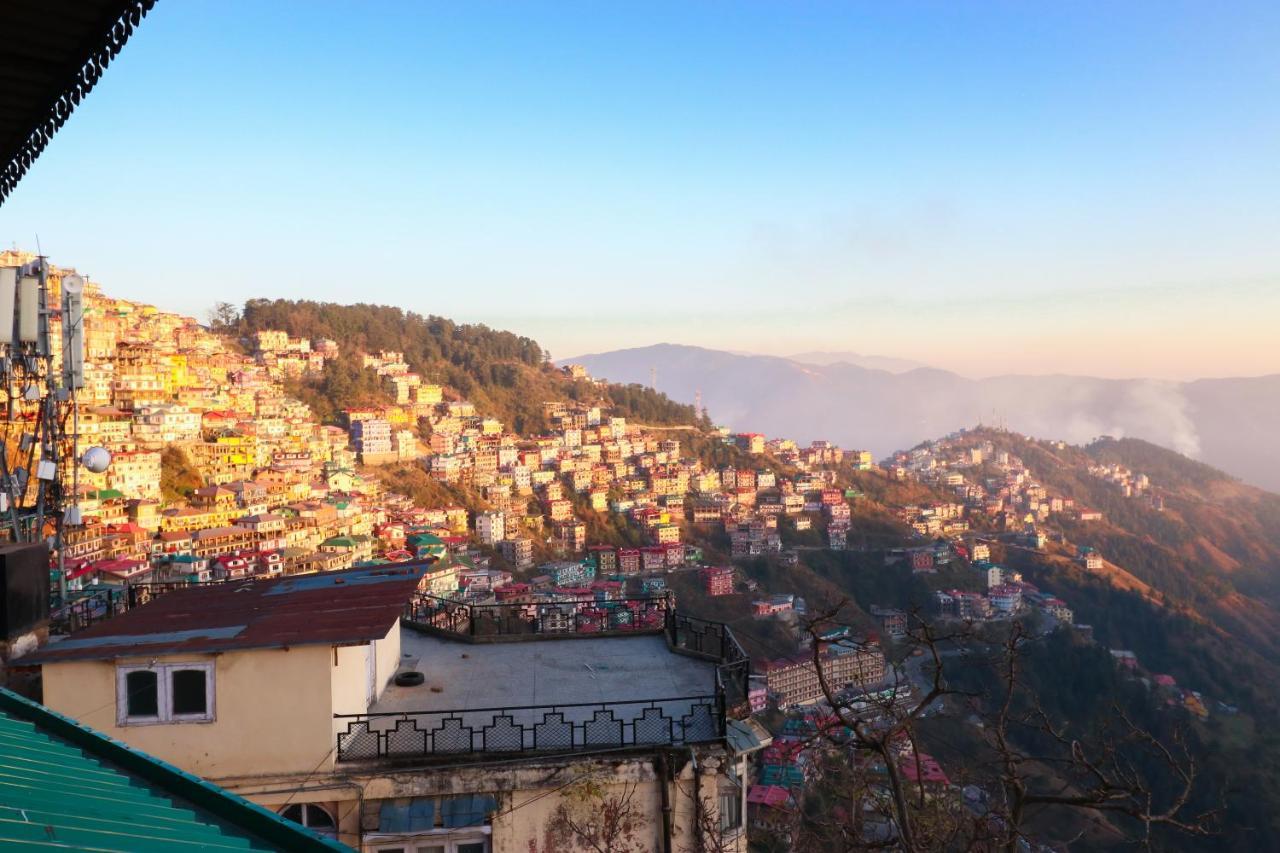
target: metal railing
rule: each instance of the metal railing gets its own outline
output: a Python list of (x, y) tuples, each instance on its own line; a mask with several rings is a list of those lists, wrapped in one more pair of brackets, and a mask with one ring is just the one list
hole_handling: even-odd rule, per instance
[(50, 618), (50, 634), (68, 635), (147, 603), (171, 591), (191, 586), (200, 586), (224, 583), (224, 579), (204, 582), (182, 581), (125, 583), (118, 587), (96, 589), (71, 600), (68, 604), (54, 609)]
[(594, 636), (617, 634), (658, 633), (664, 630), (674, 606), (671, 596), (640, 597), (606, 600), (587, 598), (556, 601), (518, 601), (478, 604), (459, 601), (416, 592), (404, 608), (403, 619), (417, 627), (471, 641), (494, 641), (528, 639), (543, 637)]
[(128, 610), (130, 605), (127, 587), (97, 590), (86, 595), (73, 599), (67, 604), (57, 608), (51, 613), (49, 629), (51, 634), (60, 635), (69, 635)]
[(392, 712), (334, 716), (345, 728), (336, 734), (337, 761), (392, 759), (457, 758), (477, 754), (572, 751), (714, 742), (725, 735), (725, 715), (720, 695), (707, 695), (648, 700), (417, 712)]
[(667, 640), (674, 650), (716, 661), (716, 693), (721, 696), (727, 713), (731, 716), (742, 717), (749, 713), (748, 697), (750, 664), (749, 658), (728, 625), (672, 611), (667, 624)]

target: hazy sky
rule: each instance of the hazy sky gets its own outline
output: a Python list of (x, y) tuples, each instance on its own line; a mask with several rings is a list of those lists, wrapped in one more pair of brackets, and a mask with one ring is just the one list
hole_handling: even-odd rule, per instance
[(771, 353), (824, 349), (904, 356), (970, 373), (1051, 372), (1179, 377), (1280, 372), (1280, 2), (1201, 2), (677, 3), (281, 3), (162, 1), (0, 212), (0, 243), (41, 244), (55, 262), (78, 265), (114, 293), (201, 315), (215, 299), (279, 296), (387, 303), (532, 334), (558, 356), (666, 341)]

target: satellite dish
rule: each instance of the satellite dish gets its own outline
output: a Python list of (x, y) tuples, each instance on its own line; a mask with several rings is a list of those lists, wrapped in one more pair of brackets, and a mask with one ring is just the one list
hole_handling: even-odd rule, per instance
[(91, 472), (96, 473), (104, 473), (110, 465), (112, 458), (110, 452), (102, 447), (96, 446), (90, 448), (85, 451), (80, 460), (82, 465)]

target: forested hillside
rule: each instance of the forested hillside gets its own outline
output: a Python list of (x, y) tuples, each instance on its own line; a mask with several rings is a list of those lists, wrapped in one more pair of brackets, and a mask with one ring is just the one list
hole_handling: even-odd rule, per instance
[(445, 318), (422, 315), (393, 307), (368, 304), (345, 305), (299, 300), (249, 300), (241, 312), (223, 315), (219, 329), (243, 339), (262, 329), (282, 330), (295, 337), (333, 339), (340, 342), (345, 356), (326, 366), (325, 375), (294, 390), (324, 417), (343, 406), (379, 401), (382, 392), (375, 380), (361, 374), (354, 352), (401, 351), (411, 368), (428, 380), (445, 386), (460, 398), (472, 400), (482, 412), (498, 417), (519, 433), (535, 433), (547, 429), (542, 407), (544, 401), (565, 400), (605, 403), (630, 420), (655, 425), (694, 424), (697, 420), (694, 408), (674, 401), (641, 385), (624, 385), (572, 379), (549, 363), (544, 349), (533, 339), (479, 325), (459, 324)]

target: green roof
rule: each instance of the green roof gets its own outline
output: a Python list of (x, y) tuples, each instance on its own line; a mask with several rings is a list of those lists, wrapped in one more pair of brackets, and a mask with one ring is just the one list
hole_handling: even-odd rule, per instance
[(0, 850), (65, 849), (169, 853), (185, 851), (254, 850), (343, 851), (350, 848), (319, 836), (257, 805), (6, 690), (0, 689)]

